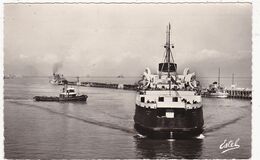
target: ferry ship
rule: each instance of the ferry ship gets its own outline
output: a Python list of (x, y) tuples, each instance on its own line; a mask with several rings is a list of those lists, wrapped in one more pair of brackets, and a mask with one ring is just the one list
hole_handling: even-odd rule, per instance
[(146, 68), (143, 74), (143, 79), (139, 81), (139, 84), (136, 99), (136, 105), (134, 119), (134, 127), (139, 134), (152, 138), (174, 139), (181, 138), (190, 138), (199, 136), (203, 131), (204, 125), (202, 99), (199, 90), (199, 83), (196, 79), (195, 73), (191, 73), (187, 67), (182, 74), (177, 74), (177, 65), (174, 61), (171, 49), (175, 47), (170, 42), (170, 33), (171, 27), (169, 23), (166, 32), (166, 43), (164, 47), (166, 52), (164, 58), (164, 62), (160, 63), (159, 64), (158, 74), (152, 74), (149, 68)]
[(220, 85), (220, 69), (219, 67), (218, 76), (218, 82), (213, 82), (213, 83), (209, 85), (209, 87), (206, 92), (201, 95), (205, 97), (216, 98), (227, 98), (229, 95), (226, 89)]
[(209, 85), (209, 87), (208, 92), (207, 92), (205, 97), (218, 98), (227, 98), (229, 94), (227, 93), (226, 89), (221, 86), (220, 86), (218, 82), (213, 82), (213, 83)]
[(57, 73), (53, 73), (53, 77), (49, 82), (54, 85), (64, 85), (66, 80), (63, 75), (61, 75)]

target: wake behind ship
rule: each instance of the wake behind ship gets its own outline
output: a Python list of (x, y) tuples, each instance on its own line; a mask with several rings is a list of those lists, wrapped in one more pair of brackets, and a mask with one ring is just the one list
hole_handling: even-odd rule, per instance
[(158, 74), (152, 74), (149, 68), (146, 68), (143, 74), (143, 78), (139, 83), (139, 89), (136, 98), (136, 106), (134, 118), (135, 128), (140, 134), (153, 138), (185, 138), (196, 137), (202, 133), (204, 124), (202, 100), (199, 90), (199, 83), (196, 79), (195, 73), (190, 73), (188, 68), (185, 69), (182, 75), (177, 74), (177, 65), (174, 61), (171, 49), (175, 47), (170, 42), (170, 31), (171, 28), (170, 23), (167, 27), (166, 38), (166, 43), (164, 47), (166, 51), (163, 63), (159, 63)]

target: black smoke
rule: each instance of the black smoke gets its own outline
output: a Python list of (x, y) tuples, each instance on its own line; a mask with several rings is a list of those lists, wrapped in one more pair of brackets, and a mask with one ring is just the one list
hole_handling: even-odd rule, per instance
[(58, 62), (54, 64), (53, 67), (53, 73), (57, 73), (59, 70), (60, 69), (62, 68), (63, 64), (62, 62)]

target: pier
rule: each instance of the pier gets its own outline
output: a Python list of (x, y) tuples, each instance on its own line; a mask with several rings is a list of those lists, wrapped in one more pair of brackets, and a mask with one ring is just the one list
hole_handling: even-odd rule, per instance
[(252, 99), (252, 90), (244, 89), (228, 89), (227, 91), (229, 95), (230, 98), (234, 98), (245, 99)]
[(93, 82), (84, 82), (68, 81), (68, 85), (76, 85), (88, 87), (106, 88), (115, 89), (131, 90), (137, 90), (138, 85), (134, 84), (125, 84), (109, 83)]

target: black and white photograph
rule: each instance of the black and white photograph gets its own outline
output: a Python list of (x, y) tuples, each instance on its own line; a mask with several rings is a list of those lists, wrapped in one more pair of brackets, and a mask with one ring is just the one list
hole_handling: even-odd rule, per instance
[(3, 121), (4, 151), (3, 155), (5, 159), (250, 159), (252, 155), (252, 55), (253, 5), (249, 2), (238, 2), (222, 3), (218, 2), (150, 3), (32, 3), (10, 3), (3, 3)]

